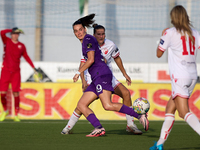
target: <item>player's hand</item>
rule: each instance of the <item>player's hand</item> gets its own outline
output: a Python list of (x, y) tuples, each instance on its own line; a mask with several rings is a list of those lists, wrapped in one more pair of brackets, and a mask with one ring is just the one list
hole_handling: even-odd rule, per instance
[(162, 32), (162, 36), (163, 36), (167, 29), (169, 29), (169, 28), (165, 28)]
[(82, 90), (83, 92), (87, 89), (88, 85), (86, 81), (83, 81), (82, 84)]
[(34, 68), (34, 71), (35, 73), (39, 71), (38, 70), (37, 68)]
[(75, 74), (73, 78), (73, 81), (76, 82), (78, 81), (79, 75), (80, 74)]
[(35, 67), (34, 70), (33, 78), (35, 82), (40, 82), (40, 79), (38, 71)]
[(124, 76), (126, 79), (127, 84), (130, 85), (131, 85), (132, 82), (130, 77), (126, 74)]

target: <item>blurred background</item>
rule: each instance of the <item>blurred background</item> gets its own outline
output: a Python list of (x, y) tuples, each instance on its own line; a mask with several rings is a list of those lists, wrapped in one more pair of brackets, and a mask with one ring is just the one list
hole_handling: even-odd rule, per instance
[[(25, 34), (20, 37), (20, 40), (25, 43), (29, 54), (33, 61), (66, 62), (79, 62), (80, 59), (81, 45), (74, 35), (73, 33), (72, 26), (73, 22), (83, 16), (94, 12), (96, 15), (95, 19), (98, 24), (105, 26), (106, 30), (106, 37), (111, 40), (114, 41), (119, 48), (124, 62), (145, 62), (156, 63), (167, 62), (167, 55), (165, 55), (160, 59), (156, 59), (155, 52), (159, 38), (163, 29), (171, 26), (169, 15), (171, 9), (178, 4), (183, 5), (187, 10), (193, 25), (198, 31), (200, 28), (199, 12), (200, 4), (200, 0), (151, 0), (98, 0), (54, 0), (0, 0), (0, 29), (18, 27), (24, 30)], [(93, 30), (89, 29), (88, 33), (93, 34)], [(196, 60), (200, 63), (200, 58)], [(0, 46), (2, 48), (2, 43), (1, 41)], [(0, 54), (2, 56), (2, 51), (1, 49)], [(1, 56), (0, 61), (3, 61)]]
[[(31, 83), (22, 83), (23, 96), (21, 105), (22, 109), (21, 113), (23, 118), (31, 118), (31, 116), (26, 113), (34, 111), (32, 118), (37, 118), (41, 107), (45, 107), (39, 116), (46, 119), (45, 115), (53, 116), (51, 110), (59, 102), (63, 103), (54, 108), (59, 112), (52, 118), (69, 118), (65, 111), (71, 114), (75, 106), (73, 99), (78, 100), (82, 93), (80, 82), (78, 85), (70, 84), (74, 74), (78, 69), (81, 56), (81, 45), (79, 41), (74, 35), (72, 28), (72, 24), (79, 18), (91, 13), (95, 13), (95, 22), (102, 25), (106, 28), (106, 37), (114, 42), (118, 47), (120, 51), (120, 55), (124, 63), (124, 67), (134, 83), (133, 86), (129, 87), (132, 92), (133, 100), (140, 96), (146, 97), (152, 103), (157, 103), (158, 105), (151, 105), (150, 116), (153, 119), (162, 119), (164, 116), (164, 108), (171, 93), (170, 79), (168, 70), (167, 57), (166, 52), (161, 59), (156, 58), (156, 49), (163, 29), (171, 26), (169, 13), (175, 5), (183, 5), (186, 9), (194, 27), (200, 32), (200, 10), (200, 0), (0, 0), (0, 30), (8, 28), (19, 27), (26, 33), (20, 36), (20, 41), (25, 44), (29, 55), (35, 65), (43, 74), (41, 82), (54, 82), (54, 85), (50, 84), (35, 83), (33, 86)], [(22, 58), (21, 68), (22, 82), (33, 82), (33, 71), (29, 65)], [(126, 84), (123, 76), (116, 65), (113, 62), (113, 70), (116, 77), (122, 82)], [(200, 99), (198, 96), (194, 96), (192, 103), (195, 108), (195, 112), (200, 115), (199, 107)], [(24, 92), (31, 87), (40, 94), (31, 95), (31, 93), (27, 96)], [(197, 57), (197, 62), (198, 76), (200, 76), (200, 53)], [(50, 98), (46, 98), (45, 92), (46, 87), (52, 90)], [(0, 42), (0, 62), (2, 62), (3, 48), (2, 42)], [(69, 87), (64, 93), (64, 98), (60, 92), (61, 88)], [(38, 103), (37, 109), (35, 109), (36, 105), (31, 104), (27, 99), (34, 101), (34, 103)], [(44, 103), (50, 99), (52, 103), (49, 106)], [(93, 34), (93, 29), (88, 29), (88, 34)], [(75, 90), (74, 95), (69, 95), (68, 91), (72, 91)], [(61, 96), (57, 99), (53, 99), (56, 94)], [(115, 117), (113, 118), (118, 120), (121, 116)], [(116, 97), (116, 101), (120, 101), (120, 99)], [(65, 83), (65, 86), (58, 83)], [(22, 104), (24, 103), (29, 104), (29, 106)], [(44, 116), (40, 116), (43, 111)], [(74, 89), (74, 85), (78, 86)], [(158, 107), (160, 109), (153, 109)], [(195, 92), (199, 92), (197, 89)]]

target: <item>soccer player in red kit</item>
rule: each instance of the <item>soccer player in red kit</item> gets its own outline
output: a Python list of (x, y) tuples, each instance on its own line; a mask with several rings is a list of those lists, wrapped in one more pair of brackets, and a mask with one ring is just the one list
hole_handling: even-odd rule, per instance
[[(1, 100), (3, 107), (4, 110), (0, 118), (0, 121), (4, 121), (6, 116), (8, 113), (7, 106), (6, 95), (10, 82), (11, 84), (14, 98), (15, 104), (14, 102), (15, 110), (15, 114), (14, 121), (21, 121), (18, 117), (20, 99), (19, 94), (21, 81), (20, 66), (20, 59), (22, 55), (25, 59), (35, 71), (37, 71), (36, 70), (33, 63), (27, 53), (26, 48), (24, 44), (18, 41), (18, 40), (20, 33), (24, 32), (16, 27), (12, 29), (6, 29), (1, 31), (1, 36), (4, 47), (3, 61), (1, 69), (0, 84), (0, 90)], [(8, 33), (11, 33), (11, 38), (9, 38), (5, 35)]]

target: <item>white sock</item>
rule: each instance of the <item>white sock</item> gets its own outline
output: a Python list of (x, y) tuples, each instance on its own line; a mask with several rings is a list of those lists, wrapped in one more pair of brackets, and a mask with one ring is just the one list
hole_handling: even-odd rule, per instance
[(74, 111), (69, 120), (67, 124), (64, 129), (68, 129), (71, 130), (74, 126), (80, 117), (81, 115), (78, 114)]
[(161, 131), (159, 141), (158, 139), (157, 145), (164, 144), (165, 140), (166, 141), (169, 134), (170, 133), (173, 126), (175, 120), (174, 115), (175, 114), (171, 114), (167, 113), (169, 114), (165, 114), (165, 121), (163, 123)]
[(190, 126), (191, 127), (192, 127), (194, 131), (196, 131), (200, 136), (200, 123), (198, 119), (195, 115), (190, 112), (189, 112), (185, 115), (184, 119)]
[[(126, 114), (127, 124), (127, 126), (135, 126), (133, 125), (137, 126), (134, 124), (134, 117)], [(129, 107), (132, 108), (132, 106)]]

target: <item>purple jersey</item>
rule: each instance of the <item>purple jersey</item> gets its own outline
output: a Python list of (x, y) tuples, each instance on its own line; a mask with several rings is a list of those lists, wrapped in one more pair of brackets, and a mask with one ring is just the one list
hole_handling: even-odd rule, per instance
[(91, 51), (95, 51), (94, 62), (88, 69), (89, 72), (91, 76), (92, 80), (93, 80), (97, 77), (102, 76), (100, 75), (112, 74), (110, 70), (104, 61), (103, 57), (101, 53), (101, 50), (99, 48), (98, 43), (95, 37), (91, 36), (93, 35), (86, 34), (83, 40), (82, 45), (82, 50), (83, 56), (86, 62), (88, 58), (87, 53), (87, 52)]

